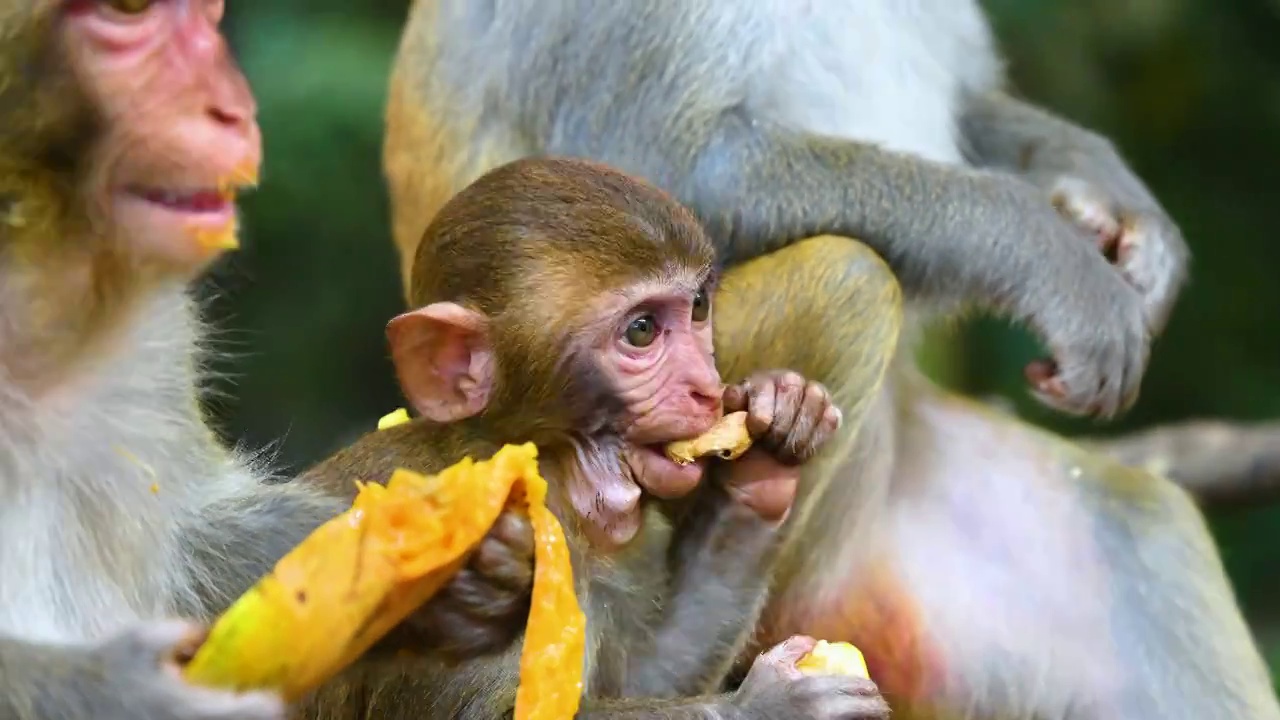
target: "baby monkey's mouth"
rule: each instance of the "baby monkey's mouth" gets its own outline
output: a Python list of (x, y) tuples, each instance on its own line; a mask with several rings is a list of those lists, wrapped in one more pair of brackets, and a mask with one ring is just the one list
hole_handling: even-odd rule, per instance
[(623, 451), (623, 472), (637, 485), (648, 493), (661, 498), (672, 498), (684, 496), (699, 484), (704, 469), (699, 464), (681, 465), (674, 462), (664, 453), (664, 444), (630, 444), (630, 452)]

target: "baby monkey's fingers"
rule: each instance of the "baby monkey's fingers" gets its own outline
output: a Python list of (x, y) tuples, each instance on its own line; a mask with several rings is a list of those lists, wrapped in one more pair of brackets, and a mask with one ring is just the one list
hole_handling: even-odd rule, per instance
[(803, 676), (796, 664), (817, 646), (817, 640), (809, 636), (795, 635), (776, 645), (758, 656), (753, 663), (741, 687), (740, 692), (751, 692), (760, 686), (784, 680), (792, 681), (801, 679)]
[(733, 700), (738, 717), (755, 719), (800, 717), (818, 720), (880, 720), (888, 717), (889, 710), (876, 685), (866, 678), (840, 675), (804, 675), (797, 666), (799, 660), (816, 648), (818, 642), (809, 636), (794, 636), (757, 657)]
[(471, 560), (470, 565), (476, 573), (496, 585), (520, 592), (530, 592), (532, 585), (534, 549), (534, 540), (532, 527), (527, 515), (522, 512), (508, 510), (502, 514), (487, 535)]
[(822, 720), (881, 720), (889, 717), (890, 709), (874, 682), (866, 678), (832, 675), (806, 677), (793, 683), (790, 689), (796, 699), (794, 704), (805, 709), (805, 716)]
[(722, 399), (725, 413), (746, 410), (747, 417), (746, 425), (748, 432), (761, 448), (768, 450), (778, 462), (792, 465), (802, 463), (812, 457), (840, 426), (841, 416), (839, 409), (833, 406), (831, 396), (822, 384), (808, 381), (797, 372), (785, 370), (774, 370), (755, 374), (739, 385), (727, 388)]
[(809, 382), (804, 387), (802, 403), (793, 425), (786, 438), (778, 455), (780, 462), (799, 464), (809, 461), (825, 444), (839, 428), (842, 422), (842, 413), (833, 403), (830, 393), (821, 383)]
[(788, 371), (780, 373), (774, 377), (775, 391), (771, 422), (763, 434), (762, 442), (781, 461), (794, 462), (794, 453), (791, 441), (798, 428), (803, 433), (803, 409), (806, 399), (806, 382), (804, 377), (794, 372)]
[[(758, 441), (766, 437), (775, 422), (775, 411), (777, 403), (777, 385), (774, 377), (767, 375), (758, 375), (747, 379), (738, 389), (742, 394), (744, 402), (741, 409), (748, 412), (746, 426), (749, 434), (753, 439)], [(731, 411), (726, 407), (726, 412)]]
[(727, 388), (722, 398), (724, 413), (746, 410), (748, 414), (746, 425), (749, 435), (765, 447), (774, 448), (781, 446), (795, 421), (803, 400), (804, 378), (794, 371), (774, 370), (754, 374), (738, 385)]
[(519, 636), (528, 614), (533, 578), (533, 534), (530, 522), (523, 512), (508, 510), (501, 515), (467, 563), (434, 598), (404, 621), (399, 634), (406, 649), (415, 652), (433, 652), (451, 661), (460, 661), (502, 650)]

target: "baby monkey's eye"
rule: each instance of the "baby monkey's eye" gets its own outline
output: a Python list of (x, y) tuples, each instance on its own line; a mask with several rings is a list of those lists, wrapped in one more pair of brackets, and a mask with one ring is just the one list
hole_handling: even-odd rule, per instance
[(103, 0), (103, 4), (118, 12), (125, 14), (141, 14), (150, 8), (155, 2), (155, 0)]
[(629, 325), (625, 333), (625, 339), (628, 344), (637, 348), (643, 348), (649, 346), (656, 339), (657, 325), (655, 318), (651, 314), (634, 319)]
[(694, 297), (692, 306), (691, 319), (695, 322), (700, 322), (704, 321), (709, 317), (710, 311), (710, 299), (705, 289), (698, 290)]

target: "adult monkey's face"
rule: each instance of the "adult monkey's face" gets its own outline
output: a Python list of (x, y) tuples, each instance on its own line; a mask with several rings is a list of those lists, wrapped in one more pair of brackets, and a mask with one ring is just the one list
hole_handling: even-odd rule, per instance
[(86, 226), (59, 228), (58, 236), (99, 245), (125, 258), (190, 276), (237, 242), (235, 191), (256, 182), (262, 154), (254, 99), (244, 76), (231, 58), (220, 29), (224, 0), (38, 0), (0, 12), (0, 36), (16, 40), (3, 51), (3, 87), (0, 91), (0, 112), (6, 132), (0, 142), (6, 190), (55, 196), (62, 219), (79, 218)]

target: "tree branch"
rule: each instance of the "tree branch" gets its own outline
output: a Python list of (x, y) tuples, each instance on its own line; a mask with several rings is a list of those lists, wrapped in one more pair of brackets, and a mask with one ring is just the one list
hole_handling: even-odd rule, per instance
[(1194, 420), (1160, 426), (1112, 438), (1078, 439), (1084, 446), (1112, 457), (1123, 463), (1166, 476), (1188, 490), (1204, 505), (1214, 507), (1236, 507), (1280, 501), (1280, 421), (1246, 424), (1212, 420)]

